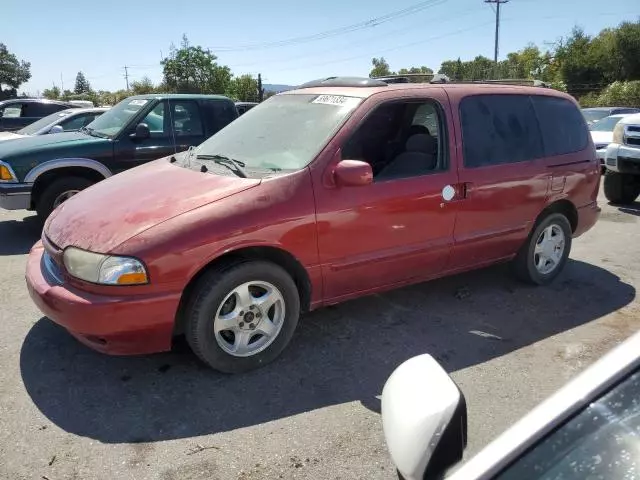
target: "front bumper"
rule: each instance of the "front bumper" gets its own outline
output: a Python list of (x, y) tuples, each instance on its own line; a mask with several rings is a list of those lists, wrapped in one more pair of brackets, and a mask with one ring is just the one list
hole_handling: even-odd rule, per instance
[(12, 210), (29, 209), (31, 205), (31, 196), (32, 184), (18, 183), (0, 183), (0, 208), (8, 210)]
[(616, 172), (634, 174), (640, 175), (640, 147), (636, 147), (622, 144), (612, 143), (607, 147), (605, 155), (605, 165), (607, 169)]
[(180, 299), (180, 293), (155, 295), (153, 294), (126, 296), (118, 294), (118, 289), (127, 287), (114, 287), (114, 295), (99, 295), (81, 290), (61, 282), (59, 275), (51, 275), (51, 271), (43, 264), (44, 249), (42, 242), (38, 242), (32, 249), (29, 255), (26, 271), (26, 282), (30, 296), (39, 309), (50, 319), (66, 329), (80, 341), (91, 348), (107, 354), (120, 355), (143, 354), (168, 351), (171, 347), (175, 318)]

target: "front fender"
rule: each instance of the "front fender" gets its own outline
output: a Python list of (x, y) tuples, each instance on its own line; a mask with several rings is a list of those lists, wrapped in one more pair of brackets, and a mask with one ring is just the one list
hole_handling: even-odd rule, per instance
[(91, 159), (83, 158), (60, 158), (43, 162), (32, 169), (25, 175), (24, 183), (34, 183), (39, 176), (49, 171), (60, 168), (75, 167), (87, 168), (97, 172), (105, 178), (107, 178), (113, 175), (110, 169), (100, 162)]

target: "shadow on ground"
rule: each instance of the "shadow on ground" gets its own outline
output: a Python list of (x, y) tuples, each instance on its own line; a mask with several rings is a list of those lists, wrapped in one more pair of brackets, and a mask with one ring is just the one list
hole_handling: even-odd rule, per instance
[(606, 270), (580, 261), (570, 261), (562, 275), (550, 287), (536, 288), (514, 283), (503, 266), (402, 289), (383, 295), (372, 296), (310, 314), (303, 319), (290, 346), (278, 361), (258, 371), (238, 376), (223, 375), (203, 367), (189, 351), (143, 357), (110, 357), (95, 353), (80, 345), (63, 330), (44, 317), (28, 333), (21, 350), (20, 365), (24, 384), (35, 405), (55, 424), (66, 431), (109, 443), (157, 441), (203, 435), (246, 427), (345, 402), (358, 401), (375, 410), (380, 406), (375, 397), (394, 368), (412, 356), (427, 352), (437, 357), (450, 372), (486, 361), (594, 320), (626, 305), (635, 298), (635, 289)]
[(33, 245), (39, 240), (42, 230), (42, 225), (35, 215), (19, 220), (10, 220), (0, 221), (0, 256), (17, 255), (28, 253)]
[(621, 206), (617, 207), (619, 211), (628, 214), (636, 216), (640, 216), (640, 203), (636, 202), (632, 204), (625, 206)]

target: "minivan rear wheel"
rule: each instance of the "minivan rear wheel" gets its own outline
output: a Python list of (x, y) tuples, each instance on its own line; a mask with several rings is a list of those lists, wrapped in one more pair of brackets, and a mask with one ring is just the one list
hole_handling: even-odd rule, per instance
[(297, 325), (300, 312), (300, 299), (295, 283), (289, 274), (279, 266), (265, 261), (250, 261), (212, 269), (197, 284), (185, 308), (187, 342), (198, 357), (212, 368), (227, 373), (241, 373), (261, 367), (276, 359), (290, 341)]
[(604, 178), (604, 190), (605, 196), (611, 203), (618, 204), (628, 204), (633, 203), (640, 194), (640, 177), (633, 175), (610, 171), (607, 171)]
[(572, 242), (572, 232), (569, 220), (561, 213), (552, 213), (539, 221), (518, 253), (514, 262), (514, 269), (518, 278), (528, 283), (539, 285), (545, 285), (551, 282), (562, 270), (568, 258)]

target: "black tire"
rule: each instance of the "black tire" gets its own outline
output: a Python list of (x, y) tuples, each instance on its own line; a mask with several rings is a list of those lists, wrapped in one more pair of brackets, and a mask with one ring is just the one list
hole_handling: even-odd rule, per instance
[[(262, 367), (277, 358), (290, 341), (296, 328), (300, 313), (300, 299), (297, 287), (289, 274), (278, 265), (264, 261), (250, 261), (213, 269), (205, 275), (197, 284), (185, 307), (185, 333), (187, 341), (193, 351), (199, 358), (213, 369), (226, 373), (241, 373)], [(285, 310), (282, 326), (272, 343), (263, 350), (250, 356), (244, 357), (235, 356), (223, 350), (216, 339), (214, 331), (214, 319), (223, 301), (231, 291), (239, 285), (254, 281), (261, 281), (270, 283), (280, 291), (284, 300)]]
[[(518, 253), (513, 263), (514, 271), (517, 277), (524, 282), (536, 285), (546, 285), (553, 281), (562, 270), (567, 260), (570, 253), (572, 242), (572, 231), (571, 226), (568, 220), (563, 214), (557, 213), (552, 213), (538, 221), (536, 225), (526, 241)], [(536, 268), (535, 261), (535, 248), (542, 231), (552, 225), (557, 225), (562, 231), (564, 235), (564, 250), (561, 258), (555, 268), (548, 273), (542, 273)]]
[(604, 192), (607, 199), (614, 204), (628, 204), (633, 203), (640, 194), (640, 177), (633, 175), (610, 171), (607, 171), (604, 177)]
[(80, 177), (64, 177), (55, 180), (44, 189), (35, 206), (37, 214), (41, 221), (44, 222), (54, 209), (54, 205), (58, 197), (65, 192), (77, 190), (78, 191), (83, 190), (96, 183), (88, 179)]

